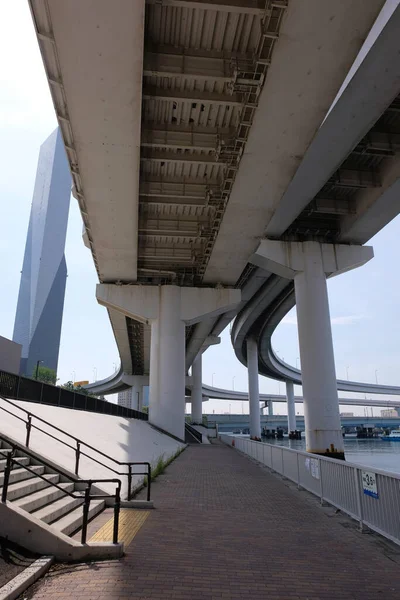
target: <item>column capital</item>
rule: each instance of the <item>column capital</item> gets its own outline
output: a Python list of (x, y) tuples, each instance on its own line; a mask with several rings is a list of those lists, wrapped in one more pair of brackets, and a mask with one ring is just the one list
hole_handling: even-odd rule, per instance
[(288, 279), (294, 279), (295, 275), (305, 270), (305, 261), (315, 256), (315, 260), (322, 263), (323, 270), (327, 276), (333, 276), (363, 265), (373, 258), (373, 248), (369, 246), (334, 244), (329, 244), (312, 241), (300, 242), (289, 242), (270, 240), (262, 240), (257, 250), (250, 258), (250, 262), (266, 270)]
[(137, 320), (147, 323), (156, 320), (159, 316), (162, 297), (166, 295), (173, 295), (175, 306), (178, 311), (180, 320), (184, 321), (186, 325), (191, 325), (207, 317), (215, 317), (235, 308), (241, 299), (241, 291), (233, 288), (209, 288), (181, 287), (172, 285), (158, 286), (99, 284), (96, 287), (96, 297), (99, 304), (117, 311)]

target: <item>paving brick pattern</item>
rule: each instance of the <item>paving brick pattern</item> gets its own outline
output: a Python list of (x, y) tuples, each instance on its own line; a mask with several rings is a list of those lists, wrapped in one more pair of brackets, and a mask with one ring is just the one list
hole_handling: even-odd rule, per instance
[(238, 600), (252, 598), (271, 600), (355, 600), (400, 599), (400, 554), (378, 536), (361, 535), (348, 520), (335, 515), (333, 510), (319, 507), (317, 501), (232, 449), (219, 443), (205, 446), (190, 446), (154, 484), (153, 495), (156, 507), (127, 549), (125, 557), (117, 562), (107, 562), (73, 566), (57, 565), (25, 598), (60, 600), (171, 600)]

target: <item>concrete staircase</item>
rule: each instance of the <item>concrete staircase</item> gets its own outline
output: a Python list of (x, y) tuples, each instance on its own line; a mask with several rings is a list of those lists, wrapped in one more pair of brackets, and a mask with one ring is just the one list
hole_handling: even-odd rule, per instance
[[(13, 453), (17, 463), (13, 463), (9, 480), (7, 496), (7, 503), (25, 511), (43, 523), (51, 526), (54, 530), (67, 536), (71, 536), (82, 528), (83, 514), (84, 492), (78, 489), (80, 484), (69, 481), (61, 475), (52, 471), (50, 467), (41, 465), (39, 459), (33, 459), (25, 453), (22, 448)], [(0, 499), (3, 488), (4, 478), (4, 471), (6, 467), (6, 455), (11, 451), (6, 442), (0, 441)], [(92, 500), (89, 509), (89, 520), (93, 518), (103, 511), (105, 504), (105, 500)], [(75, 497), (71, 497), (68, 493), (73, 493)], [(26, 470), (24, 466), (29, 467), (30, 471)], [(58, 484), (58, 488), (51, 484)]]

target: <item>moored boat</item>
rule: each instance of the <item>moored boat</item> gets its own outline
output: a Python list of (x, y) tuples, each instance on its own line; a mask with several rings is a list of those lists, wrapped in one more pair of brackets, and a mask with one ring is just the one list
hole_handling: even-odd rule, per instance
[(386, 441), (399, 441), (400, 443), (400, 430), (392, 430), (389, 435), (385, 435), (381, 436), (381, 440)]

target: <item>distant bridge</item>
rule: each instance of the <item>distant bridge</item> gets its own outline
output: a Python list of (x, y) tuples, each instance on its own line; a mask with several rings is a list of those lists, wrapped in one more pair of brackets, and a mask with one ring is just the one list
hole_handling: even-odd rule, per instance
[[(362, 427), (369, 428), (374, 427), (395, 429), (400, 427), (400, 416), (396, 418), (354, 416), (352, 417), (341, 417), (341, 423), (343, 427)], [(231, 414), (232, 415), (216, 414), (205, 415), (209, 426), (217, 424), (219, 431), (224, 431), (228, 432), (239, 429), (248, 429), (250, 422), (249, 415)], [(263, 415), (261, 418), (261, 428), (272, 429), (276, 429), (280, 428), (286, 430), (288, 426), (287, 415), (279, 415), (267, 416)], [(305, 431), (304, 416), (297, 415), (296, 420), (297, 430)]]

